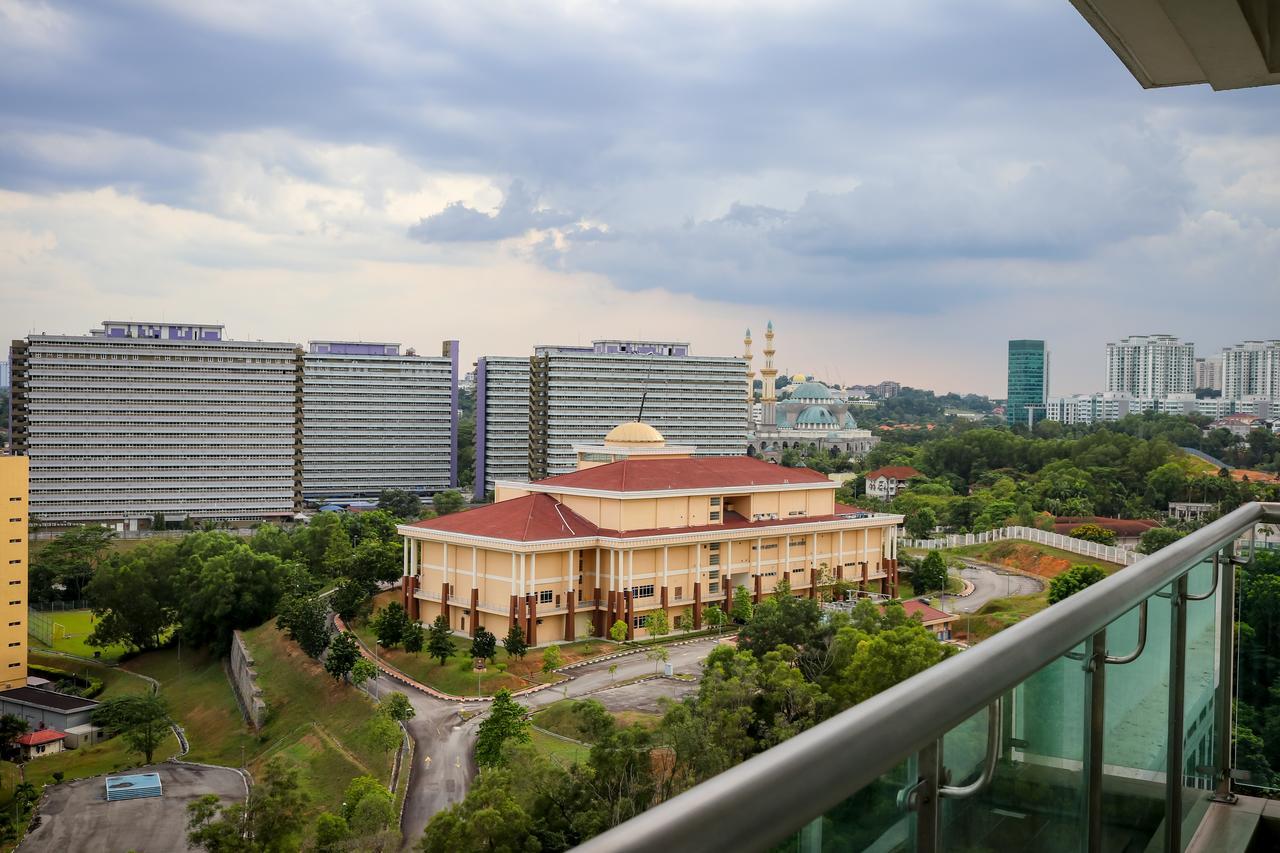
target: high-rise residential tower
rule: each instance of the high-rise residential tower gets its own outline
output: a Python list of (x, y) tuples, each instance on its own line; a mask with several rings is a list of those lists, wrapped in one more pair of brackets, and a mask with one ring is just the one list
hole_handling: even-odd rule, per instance
[(29, 554), (28, 461), (25, 457), (0, 455), (0, 588), (4, 589), (0, 605), (3, 621), (0, 625), (0, 691), (25, 686), (27, 677), (28, 559)]
[(1280, 402), (1280, 340), (1246, 341), (1224, 350), (1222, 356), (1222, 390), (1224, 399), (1241, 399), (1249, 397), (1261, 397)]
[(1106, 392), (1126, 392), (1136, 397), (1162, 397), (1172, 394), (1187, 394), (1195, 391), (1195, 366), (1194, 345), (1169, 334), (1131, 336), (1107, 345)]
[[(1008, 341), (1008, 348), (1006, 422), (1010, 425), (1025, 424), (1036, 417), (1034, 407), (1043, 407), (1048, 393), (1049, 383), (1049, 354), (1043, 340), (1020, 339)], [(1028, 413), (1029, 406), (1033, 408), (1032, 414)]]
[(1195, 378), (1194, 383), (1197, 390), (1202, 389), (1223, 391), (1223, 366), (1224, 362), (1223, 355), (1195, 359)]
[(400, 344), (338, 341), (311, 341), (303, 358), (302, 402), (303, 424), (302, 451), (302, 491), (305, 499), (375, 497), (384, 489), (406, 490), (422, 496), (457, 485), (457, 400), (458, 342), (444, 341), (441, 357), (423, 357), (411, 351), (402, 354)]
[(590, 346), (536, 346), (533, 358), (485, 357), (477, 360), (476, 495), (481, 498), (497, 479), (524, 480), (574, 471), (577, 460), (575, 445), (600, 441), (613, 425), (642, 416), (674, 441), (694, 447), (698, 455), (744, 455), (747, 444), (747, 368), (744, 358), (693, 356), (688, 342), (613, 340), (597, 340)]

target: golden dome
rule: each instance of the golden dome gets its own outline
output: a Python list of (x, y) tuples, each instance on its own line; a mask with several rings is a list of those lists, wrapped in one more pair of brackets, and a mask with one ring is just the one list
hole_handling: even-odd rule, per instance
[(660, 447), (665, 445), (665, 437), (653, 427), (645, 423), (637, 421), (622, 423), (610, 431), (605, 438), (605, 444), (615, 446), (649, 446)]
[(791, 377), (792, 382), (797, 383), (803, 383), (807, 381), (807, 377), (803, 374), (796, 374)]

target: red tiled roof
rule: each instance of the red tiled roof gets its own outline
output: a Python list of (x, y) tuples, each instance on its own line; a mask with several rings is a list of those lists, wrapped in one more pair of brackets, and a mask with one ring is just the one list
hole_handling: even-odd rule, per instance
[(805, 468), (793, 468), (777, 465), (747, 456), (733, 457), (702, 457), (667, 459), (629, 459), (552, 477), (537, 481), (535, 485), (621, 492), (649, 491), (820, 483), (836, 487), (824, 474)]
[(17, 738), (17, 743), (24, 746), (34, 746), (65, 739), (67, 735), (65, 733), (51, 729), (43, 729), (26, 733)]
[(956, 618), (954, 614), (948, 613), (917, 600), (911, 599), (902, 603), (904, 609), (909, 617), (919, 614), (925, 624), (943, 620), (951, 620)]
[(865, 478), (873, 480), (882, 477), (891, 478), (899, 480), (908, 480), (914, 477), (924, 476), (921, 472), (909, 466), (886, 466), (867, 473)]
[(545, 493), (535, 493), (521, 497), (413, 523), (407, 526), (520, 541), (552, 540), (597, 535), (598, 527)]
[(1093, 524), (1116, 533), (1120, 536), (1139, 536), (1151, 528), (1160, 526), (1157, 522), (1145, 519), (1121, 519), (1091, 516), (1093, 517), (1057, 517), (1054, 521), (1054, 532), (1069, 535), (1071, 530), (1085, 524)]
[(619, 538), (635, 538), (649, 536), (776, 527), (837, 520), (859, 512), (869, 511), (836, 503), (835, 514), (819, 516), (799, 516), (757, 521), (750, 521), (735, 512), (726, 512), (723, 523), (686, 527), (636, 529), (624, 531), (600, 528), (548, 495), (539, 492), (526, 496), (406, 525), (413, 527), (514, 541), (539, 541), (594, 537), (598, 535)]

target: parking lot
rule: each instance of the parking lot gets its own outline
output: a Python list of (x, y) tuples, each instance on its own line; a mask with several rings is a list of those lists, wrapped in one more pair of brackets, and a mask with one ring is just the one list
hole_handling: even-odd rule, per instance
[(191, 802), (211, 792), (228, 801), (244, 801), (245, 787), (240, 773), (231, 769), (165, 763), (128, 771), (159, 773), (164, 791), (163, 797), (106, 802), (104, 776), (65, 783), (47, 788), (40, 809), (40, 826), (27, 836), (18, 849), (27, 853), (126, 853), (173, 853), (196, 850), (186, 844), (186, 807)]

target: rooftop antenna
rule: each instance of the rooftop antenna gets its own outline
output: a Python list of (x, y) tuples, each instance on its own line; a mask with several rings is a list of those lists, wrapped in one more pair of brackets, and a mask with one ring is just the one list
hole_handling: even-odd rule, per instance
[(647, 389), (642, 392), (642, 397), (639, 410), (639, 413), (637, 417), (637, 422), (643, 422), (643, 412), (645, 404), (647, 397)]

